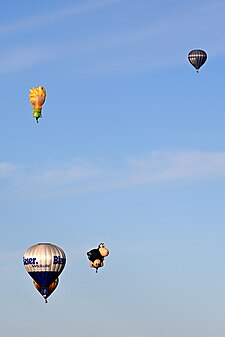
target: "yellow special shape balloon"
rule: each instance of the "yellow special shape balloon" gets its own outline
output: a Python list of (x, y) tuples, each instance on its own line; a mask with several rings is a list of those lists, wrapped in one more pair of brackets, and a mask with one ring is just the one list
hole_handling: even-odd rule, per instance
[(42, 86), (37, 87), (39, 88), (34, 88), (30, 89), (30, 93), (29, 95), (30, 99), (30, 103), (33, 105), (33, 109), (32, 111), (33, 117), (35, 117), (38, 124), (38, 119), (42, 117), (41, 113), (42, 109), (42, 105), (44, 104), (46, 97), (46, 91), (44, 87)]

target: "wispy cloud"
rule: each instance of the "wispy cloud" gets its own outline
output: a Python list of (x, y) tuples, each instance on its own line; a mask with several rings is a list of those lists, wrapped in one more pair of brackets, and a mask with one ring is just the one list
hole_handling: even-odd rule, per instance
[(56, 162), (38, 169), (31, 167), (18, 170), (17, 174), (13, 174), (7, 184), (1, 197), (5, 199), (15, 197), (19, 200), (47, 199), (69, 197), (86, 193), (94, 193), (103, 191), (120, 190), (130, 188), (134, 188), (138, 186), (170, 182), (204, 181), (206, 179), (216, 179), (225, 177), (225, 153), (211, 153), (196, 151), (172, 152), (174, 151), (165, 152), (155, 151), (140, 158), (129, 158), (118, 164), (117, 167), (108, 167), (107, 162), (101, 161), (93, 163), (88, 163), (81, 160), (76, 160), (65, 163), (58, 163)]
[(178, 180), (188, 180), (193, 179), (201, 180), (210, 178), (225, 177), (225, 153), (206, 153), (198, 151), (172, 152), (162, 152), (156, 151), (140, 159), (132, 159), (129, 161), (130, 173), (129, 181), (135, 185), (136, 184), (154, 183), (158, 182)]
[(0, 55), (0, 72), (4, 73), (7, 72), (12, 72), (29, 68), (46, 61), (50, 60), (51, 56), (54, 51), (51, 47), (31, 46), (29, 47), (25, 47), (23, 48), (19, 47), (6, 52), (1, 52)]
[(39, 17), (34, 16), (23, 20), (0, 27), (0, 36), (10, 34), (18, 35), (22, 31), (36, 29), (37, 24), (43, 26), (52, 25), (71, 17), (78, 15), (80, 16), (93, 11), (94, 15), (98, 15), (98, 10), (103, 10), (109, 6), (116, 5), (117, 19), (110, 17), (111, 22), (104, 26), (103, 22), (93, 29), (90, 22), (90, 29), (85, 31), (78, 25), (74, 30), (80, 33), (67, 40), (65, 38), (56, 40), (51, 38), (51, 32), (46, 33), (45, 37), (48, 41), (41, 40), (33, 45), (29, 42), (23, 41), (24, 47), (16, 46), (0, 55), (0, 72), (20, 70), (42, 63), (67, 60), (74, 72), (84, 74), (100, 74), (120, 72), (140, 72), (176, 66), (187, 62), (186, 56), (190, 48), (205, 48), (211, 57), (225, 53), (223, 33), (225, 29), (225, 23), (223, 14), (225, 9), (224, 1), (204, 2), (192, 2), (171, 5), (168, 9), (163, 9), (163, 4), (153, 6), (153, 14), (145, 2), (140, 2), (138, 16), (133, 10), (128, 17), (124, 17), (120, 12), (124, 13), (124, 7), (129, 3), (125, 0), (112, 0), (106, 1), (100, 0), (83, 2), (68, 8), (63, 7), (59, 10), (47, 13)]
[(18, 271), (22, 265), (22, 261), (23, 251), (14, 251), (12, 247), (11, 246), (12, 250), (10, 251), (0, 251), (1, 267), (1, 281), (8, 280), (18, 279)]
[(0, 162), (0, 180), (11, 177), (14, 173), (19, 171), (21, 169), (20, 165), (18, 165), (11, 163), (6, 163), (2, 162), (1, 164)]
[(60, 20), (64, 20), (72, 16), (97, 10), (97, 9), (111, 5), (123, 1), (121, 0), (95, 0), (91, 1), (83, 1), (78, 4), (68, 7), (63, 7), (57, 10), (50, 12), (46, 13), (42, 13), (39, 15), (35, 15), (22, 20), (15, 21), (0, 26), (0, 35), (6, 35), (15, 33), (17, 34), (22, 31), (26, 30), (37, 29), (37, 27), (48, 25), (56, 23)]

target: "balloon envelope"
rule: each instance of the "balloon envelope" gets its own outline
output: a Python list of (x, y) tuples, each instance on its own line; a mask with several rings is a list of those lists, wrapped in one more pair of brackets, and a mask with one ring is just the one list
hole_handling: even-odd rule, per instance
[(44, 104), (46, 97), (46, 91), (44, 87), (42, 86), (38, 86), (40, 87), (30, 89), (30, 93), (29, 98), (30, 96), (30, 102), (33, 106), (33, 112), (32, 110), (33, 116), (34, 117), (35, 117), (38, 124), (38, 119), (42, 117), (41, 110), (42, 112), (42, 105)]
[(98, 247), (99, 248), (93, 249), (87, 252), (87, 256), (90, 261), (90, 267), (96, 269), (96, 273), (98, 270), (98, 268), (103, 267), (104, 264), (103, 263), (105, 257), (109, 255), (109, 251), (104, 245), (104, 243), (100, 243)]
[(47, 243), (39, 243), (28, 248), (24, 255), (23, 260), (24, 266), (29, 275), (33, 278), (34, 281), (44, 288), (48, 287), (56, 280), (63, 270), (65, 266), (66, 262), (66, 256), (63, 250), (59, 247), (53, 244)]
[(196, 68), (196, 70), (200, 69), (201, 66), (205, 63), (207, 59), (207, 55), (205, 51), (203, 50), (197, 49), (189, 52), (188, 57), (189, 62)]
[(93, 249), (88, 252), (87, 253), (88, 259), (93, 262), (97, 259), (102, 260), (103, 260), (103, 258), (100, 253), (98, 247), (97, 249)]

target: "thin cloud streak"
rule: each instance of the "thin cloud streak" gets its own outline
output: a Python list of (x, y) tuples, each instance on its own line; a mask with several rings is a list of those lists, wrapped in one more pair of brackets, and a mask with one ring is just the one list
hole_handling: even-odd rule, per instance
[(50, 60), (52, 55), (54, 51), (51, 47), (43, 47), (29, 46), (31, 47), (19, 48), (15, 48), (15, 49), (8, 52), (0, 53), (0, 72), (3, 73), (7, 73), (21, 70), (29, 68)]
[(17, 33), (21, 31), (26, 30), (37, 29), (38, 26), (48, 25), (53, 23), (57, 23), (59, 19), (63, 20), (68, 18), (68, 17), (88, 12), (104, 7), (115, 4), (123, 0), (100, 0), (98, 1), (89, 1), (85, 3), (83, 2), (74, 6), (60, 9), (56, 11), (51, 12), (37, 16), (30, 17), (26, 19), (11, 23), (11, 24), (0, 26), (0, 35), (5, 35), (11, 33)]
[[(1, 281), (4, 280), (9, 280), (18, 279), (18, 270), (16, 269), (19, 269), (21, 264), (22, 266), (22, 261), (23, 251), (16, 251), (10, 250), (12, 251), (2, 251), (0, 252), (1, 266)], [(20, 262), (20, 263), (19, 265), (18, 262), (19, 260)]]
[(22, 168), (18, 165), (10, 163), (6, 163), (2, 162), (1, 164), (0, 162), (0, 181), (6, 178), (8, 178), (16, 172), (17, 172)]
[(66, 163), (56, 163), (38, 170), (30, 168), (21, 172), (21, 169), (15, 174), (11, 178), (4, 190), (1, 199), (5, 199), (16, 198), (21, 201), (40, 199), (52, 199), (57, 198), (70, 197), (82, 194), (96, 193), (104, 191), (121, 190), (147, 185), (156, 184), (161, 184), (167, 182), (180, 183), (196, 181), (212, 180), (225, 177), (225, 153), (206, 153), (198, 151), (173, 152), (171, 151), (167, 152), (153, 151), (153, 152), (140, 158), (130, 158), (121, 163), (119, 168), (114, 168), (106, 169), (104, 163), (87, 163), (76, 160)]
[[(200, 4), (194, 7), (189, 3), (166, 11), (162, 14), (158, 13), (150, 23), (134, 17), (127, 21), (121, 20), (118, 26), (112, 25), (106, 29), (97, 30), (87, 32), (80, 36), (74, 36), (73, 41), (60, 41), (54, 44), (46, 44), (40, 43), (22, 48), (18, 47), (0, 55), (0, 72), (8, 72), (22, 70), (40, 64), (63, 60), (67, 60), (74, 72), (82, 74), (106, 74), (118, 72), (125, 72), (148, 71), (181, 65), (187, 62), (186, 58), (189, 48), (205, 48), (211, 57), (225, 53), (225, 49), (223, 41), (223, 33), (225, 26), (223, 14), (225, 7), (223, 2), (219, 1), (204, 5)], [(70, 15), (86, 12), (122, 1), (114, 0), (106, 2), (102, 1), (92, 2), (50, 13), (41, 19), (48, 24), (61, 18), (63, 19)], [(34, 24), (35, 17), (24, 23), (15, 24), (16, 28)]]

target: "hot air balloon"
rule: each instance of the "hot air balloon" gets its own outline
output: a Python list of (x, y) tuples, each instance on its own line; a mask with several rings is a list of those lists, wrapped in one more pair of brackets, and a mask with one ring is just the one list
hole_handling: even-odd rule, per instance
[[(45, 289), (45, 292), (44, 297), (47, 304), (47, 299), (53, 292), (57, 287), (59, 282), (59, 281), (58, 277), (52, 284)], [(39, 292), (43, 297), (42, 291), (42, 288), (41, 287), (37, 282), (33, 281), (33, 283), (35, 287)]]
[(32, 111), (33, 117), (37, 118), (36, 119), (37, 124), (38, 123), (38, 119), (43, 117), (42, 116), (41, 113), (43, 104), (44, 104), (46, 97), (46, 91), (44, 87), (42, 86), (37, 87), (39, 88), (34, 88), (30, 89), (30, 93), (29, 95), (30, 99), (30, 103), (33, 105), (33, 109)]
[(49, 296), (49, 288), (52, 284), (58, 277), (64, 269), (66, 262), (66, 256), (63, 250), (59, 247), (53, 244), (49, 243), (40, 243), (29, 247), (24, 254), (23, 261), (25, 268), (28, 273), (33, 279), (40, 287), (40, 292), (45, 299)]
[(203, 50), (197, 49), (189, 52), (188, 57), (189, 62), (194, 66), (197, 71), (197, 74), (201, 66), (205, 63), (207, 59), (207, 55), (205, 51)]
[(90, 267), (94, 268), (96, 269), (96, 273), (98, 272), (98, 268), (103, 267), (104, 264), (103, 263), (105, 257), (109, 255), (109, 251), (104, 245), (104, 243), (100, 243), (98, 247), (98, 248), (90, 250), (91, 251), (87, 252), (88, 259), (90, 260)]

